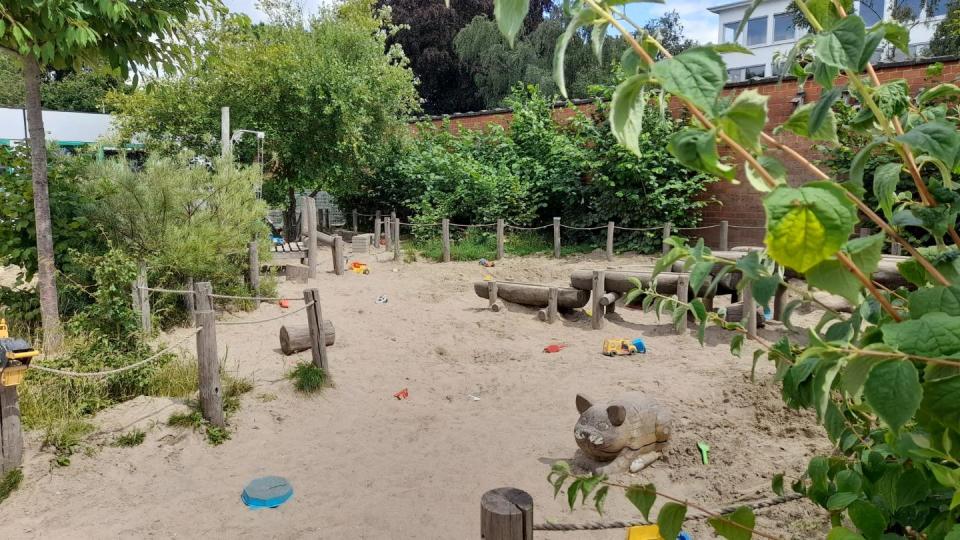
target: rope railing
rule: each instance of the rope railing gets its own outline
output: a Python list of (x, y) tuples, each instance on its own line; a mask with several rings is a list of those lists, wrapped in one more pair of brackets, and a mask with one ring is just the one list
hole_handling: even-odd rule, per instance
[(268, 302), (291, 301), (304, 301), (303, 297), (272, 297), (250, 296), (225, 295), (219, 294), (209, 294), (211, 298), (223, 299), (242, 300)]
[(572, 226), (561, 224), (560, 227), (563, 228), (574, 230), (586, 231), (593, 230), (598, 230), (605, 229), (608, 227), (605, 225), (601, 226), (589, 227), (580, 227)]
[(615, 230), (638, 231), (659, 231), (663, 229), (662, 227), (635, 228), (618, 226), (615, 225), (614, 228)]
[(398, 223), (402, 226), (416, 227), (419, 226), (440, 226), (443, 224), (441, 223), (421, 223), (403, 222)]
[(310, 302), (299, 308), (279, 315), (274, 317), (250, 321), (217, 321), (217, 325), (237, 325), (260, 324), (284, 318), (306, 310), (315, 304), (314, 302)]
[(466, 228), (477, 228), (490, 227), (494, 227), (498, 224), (495, 223), (465, 224), (449, 223), (449, 225), (453, 227)]
[(712, 225), (692, 227), (679, 227), (674, 230), (681, 231), (699, 230), (716, 228), (722, 226), (722, 224), (716, 224)]
[(94, 372), (78, 372), (53, 368), (31, 363), (29, 367), (31, 369), (65, 376), (87, 378), (94, 378), (103, 377), (135, 369), (156, 360), (196, 335), (204, 328), (198, 327), (175, 343), (145, 359), (123, 367), (109, 370)]
[(549, 228), (553, 226), (552, 224), (543, 225), (543, 226), (528, 227), (518, 226), (510, 224), (505, 224), (505, 228), (508, 228), (518, 230), (537, 230)]

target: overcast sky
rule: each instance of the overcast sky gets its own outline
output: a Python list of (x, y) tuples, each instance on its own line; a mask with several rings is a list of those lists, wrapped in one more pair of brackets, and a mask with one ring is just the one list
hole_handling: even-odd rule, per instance
[[(666, 0), (666, 4), (646, 3), (634, 4), (627, 7), (630, 18), (641, 24), (668, 11), (676, 10), (680, 15), (684, 28), (685, 35), (702, 43), (716, 42), (718, 33), (717, 22), (717, 16), (707, 11), (706, 7), (727, 2), (723, 0), (707, 0), (706, 2), (693, 0)], [(239, 11), (247, 14), (255, 21), (263, 20), (263, 15), (256, 7), (257, 0), (224, 0), (225, 4), (233, 11)], [(323, 0), (301, 0), (306, 12), (314, 12)]]

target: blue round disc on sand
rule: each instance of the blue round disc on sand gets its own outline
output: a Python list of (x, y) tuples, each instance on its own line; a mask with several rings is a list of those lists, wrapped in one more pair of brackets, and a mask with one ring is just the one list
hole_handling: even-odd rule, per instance
[(293, 491), (292, 487), (286, 479), (276, 476), (268, 476), (255, 479), (244, 488), (241, 499), (249, 508), (274, 508), (279, 506), (288, 500), (292, 496)]

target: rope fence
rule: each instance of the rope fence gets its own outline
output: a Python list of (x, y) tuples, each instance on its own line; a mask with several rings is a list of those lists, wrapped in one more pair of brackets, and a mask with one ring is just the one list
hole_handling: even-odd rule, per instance
[(135, 369), (147, 364), (160, 358), (172, 350), (198, 334), (203, 330), (203, 327), (198, 327), (175, 343), (147, 358), (130, 365), (119, 368), (109, 370), (94, 372), (78, 372), (47, 367), (31, 363), (29, 367), (31, 369), (70, 377), (93, 378), (104, 377)]
[(217, 321), (217, 325), (237, 325), (260, 324), (284, 318), (301, 312), (315, 305), (315, 302), (310, 302), (297, 309), (279, 315), (274, 317), (250, 321)]

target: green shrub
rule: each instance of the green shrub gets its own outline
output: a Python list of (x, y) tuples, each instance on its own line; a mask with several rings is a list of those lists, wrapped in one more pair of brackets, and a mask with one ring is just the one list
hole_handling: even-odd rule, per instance
[(146, 433), (139, 429), (135, 429), (117, 437), (113, 442), (112, 445), (118, 447), (132, 447), (137, 446), (143, 443), (145, 439)]
[(295, 389), (302, 393), (315, 393), (321, 391), (323, 387), (329, 384), (328, 377), (324, 371), (311, 362), (300, 362), (287, 374), (287, 378), (293, 380)]
[(6, 473), (0, 481), (0, 504), (14, 491), (19, 487), (23, 477), (21, 469), (15, 469)]

